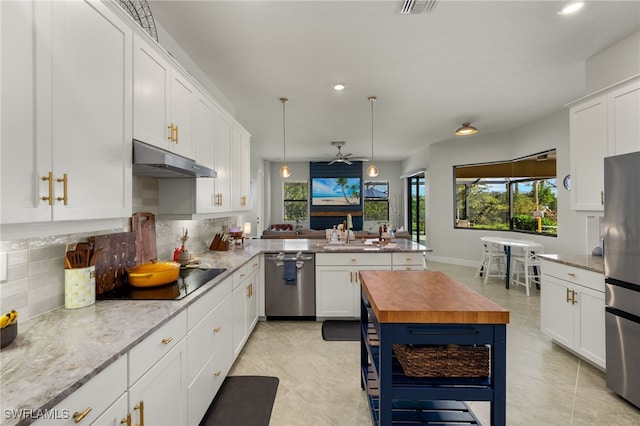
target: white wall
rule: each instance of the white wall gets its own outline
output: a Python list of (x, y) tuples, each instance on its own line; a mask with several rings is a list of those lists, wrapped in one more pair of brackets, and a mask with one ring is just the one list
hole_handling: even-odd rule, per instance
[(637, 32), (606, 49), (594, 55), (586, 61), (586, 88), (585, 95), (595, 92), (616, 83), (636, 75), (640, 74), (640, 32)]
[(547, 253), (581, 254), (588, 253), (598, 244), (598, 218), (571, 210), (570, 205), (569, 192), (562, 187), (558, 189), (558, 237), (528, 235), (518, 233), (454, 228), (454, 201), (453, 166), (458, 165), (500, 160), (510, 160), (550, 149), (557, 149), (557, 174), (559, 184), (565, 175), (569, 173), (569, 110), (563, 109), (556, 113), (509, 132), (491, 135), (479, 135), (466, 138), (455, 138), (428, 146), (424, 151), (413, 157), (419, 159), (404, 163), (406, 172), (428, 162), (427, 194), (427, 245), (433, 249), (432, 259), (446, 262), (472, 265), (480, 258), (480, 247), (479, 238), (484, 235), (506, 235), (510, 237), (531, 239), (543, 244)]

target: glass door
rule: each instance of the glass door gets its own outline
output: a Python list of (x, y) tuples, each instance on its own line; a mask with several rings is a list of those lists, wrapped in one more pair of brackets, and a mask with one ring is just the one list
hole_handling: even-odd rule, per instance
[(422, 244), (426, 244), (425, 211), (426, 213), (425, 196), (425, 176), (423, 172), (407, 178), (408, 202), (408, 214), (409, 222), (408, 229), (412, 240)]

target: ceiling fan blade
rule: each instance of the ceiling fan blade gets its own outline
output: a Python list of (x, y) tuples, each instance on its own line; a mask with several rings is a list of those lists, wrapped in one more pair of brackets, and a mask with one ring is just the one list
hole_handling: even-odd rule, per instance
[(330, 162), (329, 161), (328, 165), (332, 165), (333, 164), (337, 161), (339, 160), (334, 160)]
[(341, 161), (348, 165), (352, 165), (352, 162), (347, 159), (344, 159)]

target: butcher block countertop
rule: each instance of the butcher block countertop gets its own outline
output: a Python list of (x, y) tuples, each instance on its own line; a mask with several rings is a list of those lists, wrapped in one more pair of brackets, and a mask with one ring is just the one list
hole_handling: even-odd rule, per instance
[(433, 271), (360, 271), (363, 288), (379, 323), (431, 323), (454, 324), (509, 324), (509, 311), (441, 272)]

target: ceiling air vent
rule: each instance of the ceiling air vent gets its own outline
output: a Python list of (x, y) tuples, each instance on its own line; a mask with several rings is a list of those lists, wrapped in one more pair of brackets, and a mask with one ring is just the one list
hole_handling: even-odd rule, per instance
[(419, 14), (433, 11), (438, 3), (438, 0), (403, 0), (401, 6), (399, 14)]

